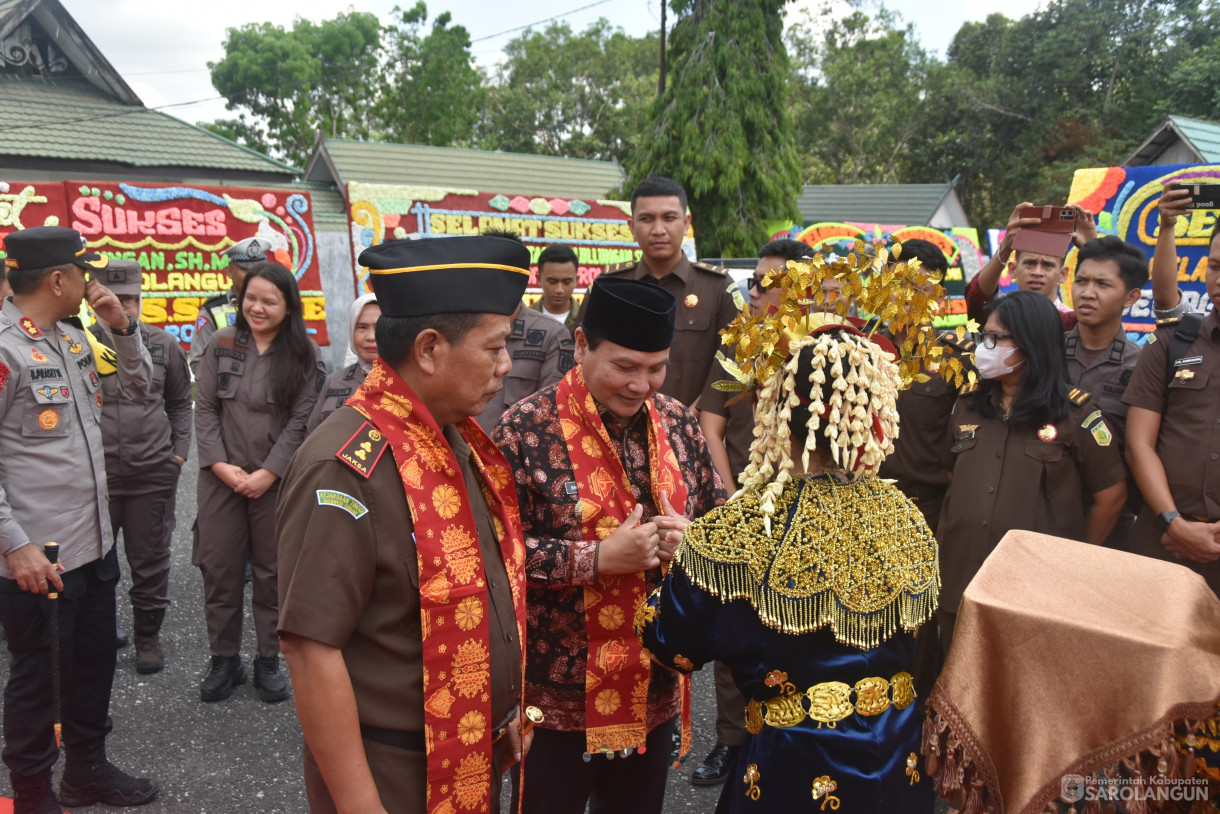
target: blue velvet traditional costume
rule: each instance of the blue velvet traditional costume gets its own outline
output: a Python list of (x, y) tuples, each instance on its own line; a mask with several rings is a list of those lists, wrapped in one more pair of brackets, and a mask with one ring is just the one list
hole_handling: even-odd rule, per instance
[(796, 478), (786, 483), (770, 520), (763, 508), (764, 490), (753, 489), (695, 521), (687, 529), (668, 576), (636, 616), (637, 635), (659, 663), (688, 672), (714, 659), (728, 665), (747, 700), (747, 738), (717, 806), (717, 813), (835, 811), (841, 814), (924, 814), (933, 811), (934, 793), (919, 756), (922, 717), (909, 676), (914, 664), (914, 630), (934, 612), (939, 588), (937, 545), (918, 510), (894, 486), (867, 475), (843, 483), (831, 477)]

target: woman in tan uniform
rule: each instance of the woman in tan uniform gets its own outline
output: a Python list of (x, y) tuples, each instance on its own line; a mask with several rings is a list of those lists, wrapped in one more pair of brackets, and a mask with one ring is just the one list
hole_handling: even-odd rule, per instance
[[(1035, 292), (1016, 292), (993, 301), (975, 356), (981, 383), (975, 388), (962, 388), (950, 419), (951, 479), (938, 524), (942, 586), (938, 614), (944, 652), (948, 650), (962, 593), (1006, 532), (1017, 528), (1101, 545), (1114, 527), (1126, 498), (1126, 475), (1117, 440), (1091, 395), (1066, 384), (1062, 326), (1058, 311), (1048, 299)], [(1084, 497), (1092, 497), (1092, 508), (1085, 517)]]
[(236, 327), (222, 329), (211, 337), (197, 369), (196, 428), (200, 467), (193, 561), (201, 570), (205, 591), (205, 608), (211, 652), (210, 668), (200, 687), (203, 702), (225, 699), (246, 677), (240, 654), (245, 565), (253, 563), (252, 606), (258, 645), (254, 682), (262, 700), (270, 702), (288, 698), (288, 680), (279, 671), (277, 572), (274, 518), (279, 479), (301, 442), (324, 375), (318, 348), (307, 337), (298, 287), (290, 271), (276, 263), (249, 273), (241, 289)]
[(363, 382), (378, 357), (375, 335), (375, 328), (381, 313), (375, 294), (369, 293), (356, 298), (349, 310), (349, 332), (350, 350), (346, 361), (351, 362), (330, 375), (319, 392), (318, 397), (307, 424), (307, 433), (311, 434), (330, 414), (345, 404), (347, 400)]

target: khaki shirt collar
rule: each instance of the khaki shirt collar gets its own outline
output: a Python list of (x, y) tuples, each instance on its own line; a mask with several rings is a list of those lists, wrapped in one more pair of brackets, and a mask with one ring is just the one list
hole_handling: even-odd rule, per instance
[[(678, 277), (684, 285), (688, 285), (692, 272), (691, 265), (685, 253), (680, 251), (679, 261), (670, 273)], [(637, 267), (637, 280), (652, 276), (651, 271), (648, 267), (645, 259), (641, 258)], [(658, 283), (666, 277), (654, 278)]]

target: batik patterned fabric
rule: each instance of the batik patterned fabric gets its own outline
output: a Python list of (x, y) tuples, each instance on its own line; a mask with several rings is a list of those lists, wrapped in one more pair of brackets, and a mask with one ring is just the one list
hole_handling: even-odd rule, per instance
[[(585, 588), (597, 585), (596, 562), (600, 536), (586, 537), (583, 525), (582, 485), (584, 469), (575, 469), (557, 406), (558, 383), (515, 405), (503, 418), (493, 434), (509, 462), (516, 481), (525, 532), (529, 646), (526, 658), (526, 700), (544, 710), (546, 728), (564, 731), (585, 731), (589, 633), (585, 623)], [(670, 501), (676, 511), (694, 518), (723, 503), (725, 496), (694, 414), (675, 399), (658, 394), (651, 399), (657, 430), (672, 451), (687, 498), (682, 506)], [(625, 471), (632, 503), (643, 504), (645, 519), (661, 513), (649, 464), (649, 412), (642, 411), (624, 425), (596, 404), (592, 419), (601, 421), (610, 447)], [(679, 713), (679, 680), (672, 671), (653, 669), (648, 684), (646, 719), (648, 731)], [(661, 581), (660, 568), (643, 573), (649, 590)], [(630, 635), (631, 613), (623, 626)]]
[[(460, 811), (485, 812), (491, 810), (492, 732), (494, 725), (490, 701), (488, 602), (481, 551), (461, 469), (443, 434), (419, 397), (380, 359), (348, 403), (364, 415), (386, 439), (397, 465), (414, 522), (420, 582), (425, 728), (428, 773), (427, 806), (428, 814), (455, 814)], [(519, 636), (524, 641), (524, 551), (519, 514), (506, 460), (472, 418), (456, 426), (471, 449), (510, 580)]]
[[(588, 635), (588, 659), (586, 665), (586, 735), (588, 752), (606, 752), (643, 747), (647, 738), (647, 702), (652, 664), (633, 634), (631, 620), (651, 588), (644, 572), (599, 576), (596, 584), (584, 587), (585, 624)], [(627, 517), (636, 504), (630, 481), (579, 368), (575, 368), (560, 381), (556, 394), (556, 407), (574, 471), (590, 473), (575, 481), (581, 509), (582, 539), (606, 539)], [(645, 404), (649, 479), (653, 504), (662, 504), (662, 495), (677, 505), (686, 506), (687, 490), (674, 452), (661, 427), (655, 403)]]

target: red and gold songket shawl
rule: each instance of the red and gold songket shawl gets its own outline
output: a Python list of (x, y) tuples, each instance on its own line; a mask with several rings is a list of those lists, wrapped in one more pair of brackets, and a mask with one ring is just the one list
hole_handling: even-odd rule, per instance
[[(632, 620), (651, 589), (643, 573), (599, 576), (597, 584), (584, 588), (585, 620), (588, 642), (586, 677), (586, 750), (591, 753), (638, 749), (645, 746), (647, 735), (647, 704), (651, 670), (650, 657), (635, 637)], [(556, 394), (557, 410), (579, 492), (583, 540), (604, 539), (626, 519), (636, 504), (627, 473), (599, 415), (598, 408), (584, 380), (581, 366), (576, 366), (559, 383)], [(647, 400), (649, 464), (653, 505), (661, 506), (660, 492), (666, 492), (672, 507), (685, 507), (687, 491), (676, 456), (668, 441), (652, 399)], [(689, 741), (688, 725), (683, 727), (683, 741)]]
[[(462, 473), (454, 454), (420, 398), (379, 358), (361, 387), (347, 402), (371, 421), (386, 438), (397, 466), (414, 524), (420, 584), (428, 814), (453, 814), (460, 811), (487, 812), (499, 805), (490, 799), (494, 725), (490, 693), (489, 603), (481, 551)], [(472, 418), (456, 426), (472, 450), (510, 581), (519, 642), (525, 642), (524, 545), (516, 493), (506, 459)]]

